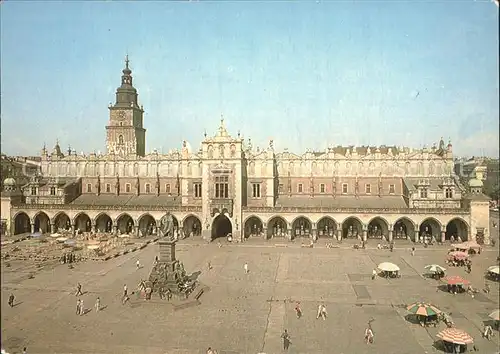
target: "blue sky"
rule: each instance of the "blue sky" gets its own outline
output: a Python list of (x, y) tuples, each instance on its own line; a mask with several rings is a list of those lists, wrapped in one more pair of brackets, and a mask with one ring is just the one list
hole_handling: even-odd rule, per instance
[(1, 132), (2, 152), (10, 154), (37, 154), (45, 142), (50, 149), (58, 138), (64, 150), (70, 145), (79, 151), (105, 150), (105, 126), (108, 120), (108, 103), (114, 101), (114, 92), (119, 85), (124, 56), (128, 52), (140, 103), (144, 104), (147, 150), (180, 148), (183, 138), (198, 148), (205, 129), (213, 135), (223, 112), (229, 130), (235, 135), (239, 130), (256, 145), (265, 146), (270, 138), (274, 139), (276, 148), (300, 152), (307, 148), (322, 150), (329, 145), (395, 144), (419, 147), (437, 142), (440, 137), (451, 138), (456, 155), (498, 155), (499, 134), (498, 7), (489, 1), (460, 1), (256, 2), (110, 2), (2, 2), (1, 7)]

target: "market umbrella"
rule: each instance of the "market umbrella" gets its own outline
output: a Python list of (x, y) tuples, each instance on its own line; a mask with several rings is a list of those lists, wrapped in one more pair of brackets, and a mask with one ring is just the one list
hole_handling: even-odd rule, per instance
[(388, 262), (383, 262), (378, 265), (378, 269), (382, 271), (386, 271), (391, 272), (399, 271), (400, 269), (398, 266), (392, 263)]
[(497, 321), (499, 321), (500, 319), (500, 310), (498, 309), (494, 311), (488, 315), (491, 318)]
[(469, 334), (464, 331), (460, 329), (455, 328), (451, 327), (453, 328), (447, 328), (443, 330), (437, 334), (437, 337), (444, 341), (456, 344), (463, 345), (471, 344), (473, 343), (473, 339)]
[(55, 238), (61, 237), (61, 234), (57, 233), (54, 233), (49, 236)]
[(463, 260), (467, 259), (470, 256), (467, 253), (459, 251), (453, 251), (448, 254), (448, 256), (454, 258), (454, 259)]
[(417, 302), (407, 306), (407, 310), (412, 314), (426, 316), (426, 317), (431, 316), (437, 315), (441, 313), (441, 311), (436, 307), (434, 305), (421, 302)]
[(452, 285), (467, 285), (471, 283), (467, 280), (459, 276), (447, 276), (449, 277), (445, 277), (444, 280), (447, 284)]
[(56, 240), (56, 241), (60, 242), (64, 242), (69, 239), (66, 237), (58, 237)]
[(89, 245), (88, 244), (87, 249), (92, 250), (96, 250), (100, 248), (100, 246), (98, 245), (92, 244), (94, 245)]
[(35, 233), (31, 233), (29, 236), (34, 238), (41, 237), (42, 235), (42, 233), (38, 232), (33, 232)]
[(487, 269), (488, 271), (488, 272), (498, 275), (500, 275), (500, 266), (496, 265), (498, 266), (491, 266)]
[(436, 264), (431, 264), (433, 265), (428, 265), (423, 268), (432, 273), (443, 272), (447, 269), (441, 266)]

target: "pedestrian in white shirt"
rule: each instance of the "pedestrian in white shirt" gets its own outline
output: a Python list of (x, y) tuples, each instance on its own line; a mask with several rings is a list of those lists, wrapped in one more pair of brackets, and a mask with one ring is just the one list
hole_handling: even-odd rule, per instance
[(248, 263), (245, 262), (244, 266), (244, 270), (247, 275), (249, 272)]

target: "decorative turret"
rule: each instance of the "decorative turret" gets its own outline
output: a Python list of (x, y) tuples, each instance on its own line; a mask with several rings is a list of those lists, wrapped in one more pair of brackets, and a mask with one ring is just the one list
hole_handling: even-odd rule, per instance
[(52, 152), (52, 156), (62, 157), (64, 156), (62, 152), (60, 147), (59, 142), (60, 141), (56, 140), (56, 143), (54, 147)]
[(43, 157), (47, 156), (48, 153), (45, 142), (43, 146), (43, 148), (41, 150), (41, 156)]

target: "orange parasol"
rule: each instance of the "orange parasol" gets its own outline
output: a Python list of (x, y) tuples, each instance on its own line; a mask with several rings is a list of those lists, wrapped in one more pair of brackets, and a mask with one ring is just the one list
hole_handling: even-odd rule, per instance
[(469, 281), (459, 276), (448, 276), (443, 279), (447, 284), (452, 285), (469, 285), (470, 283)]
[(473, 339), (469, 334), (462, 330), (455, 328), (447, 328), (437, 334), (437, 337), (444, 341), (456, 344), (462, 345), (471, 344), (473, 343)]

